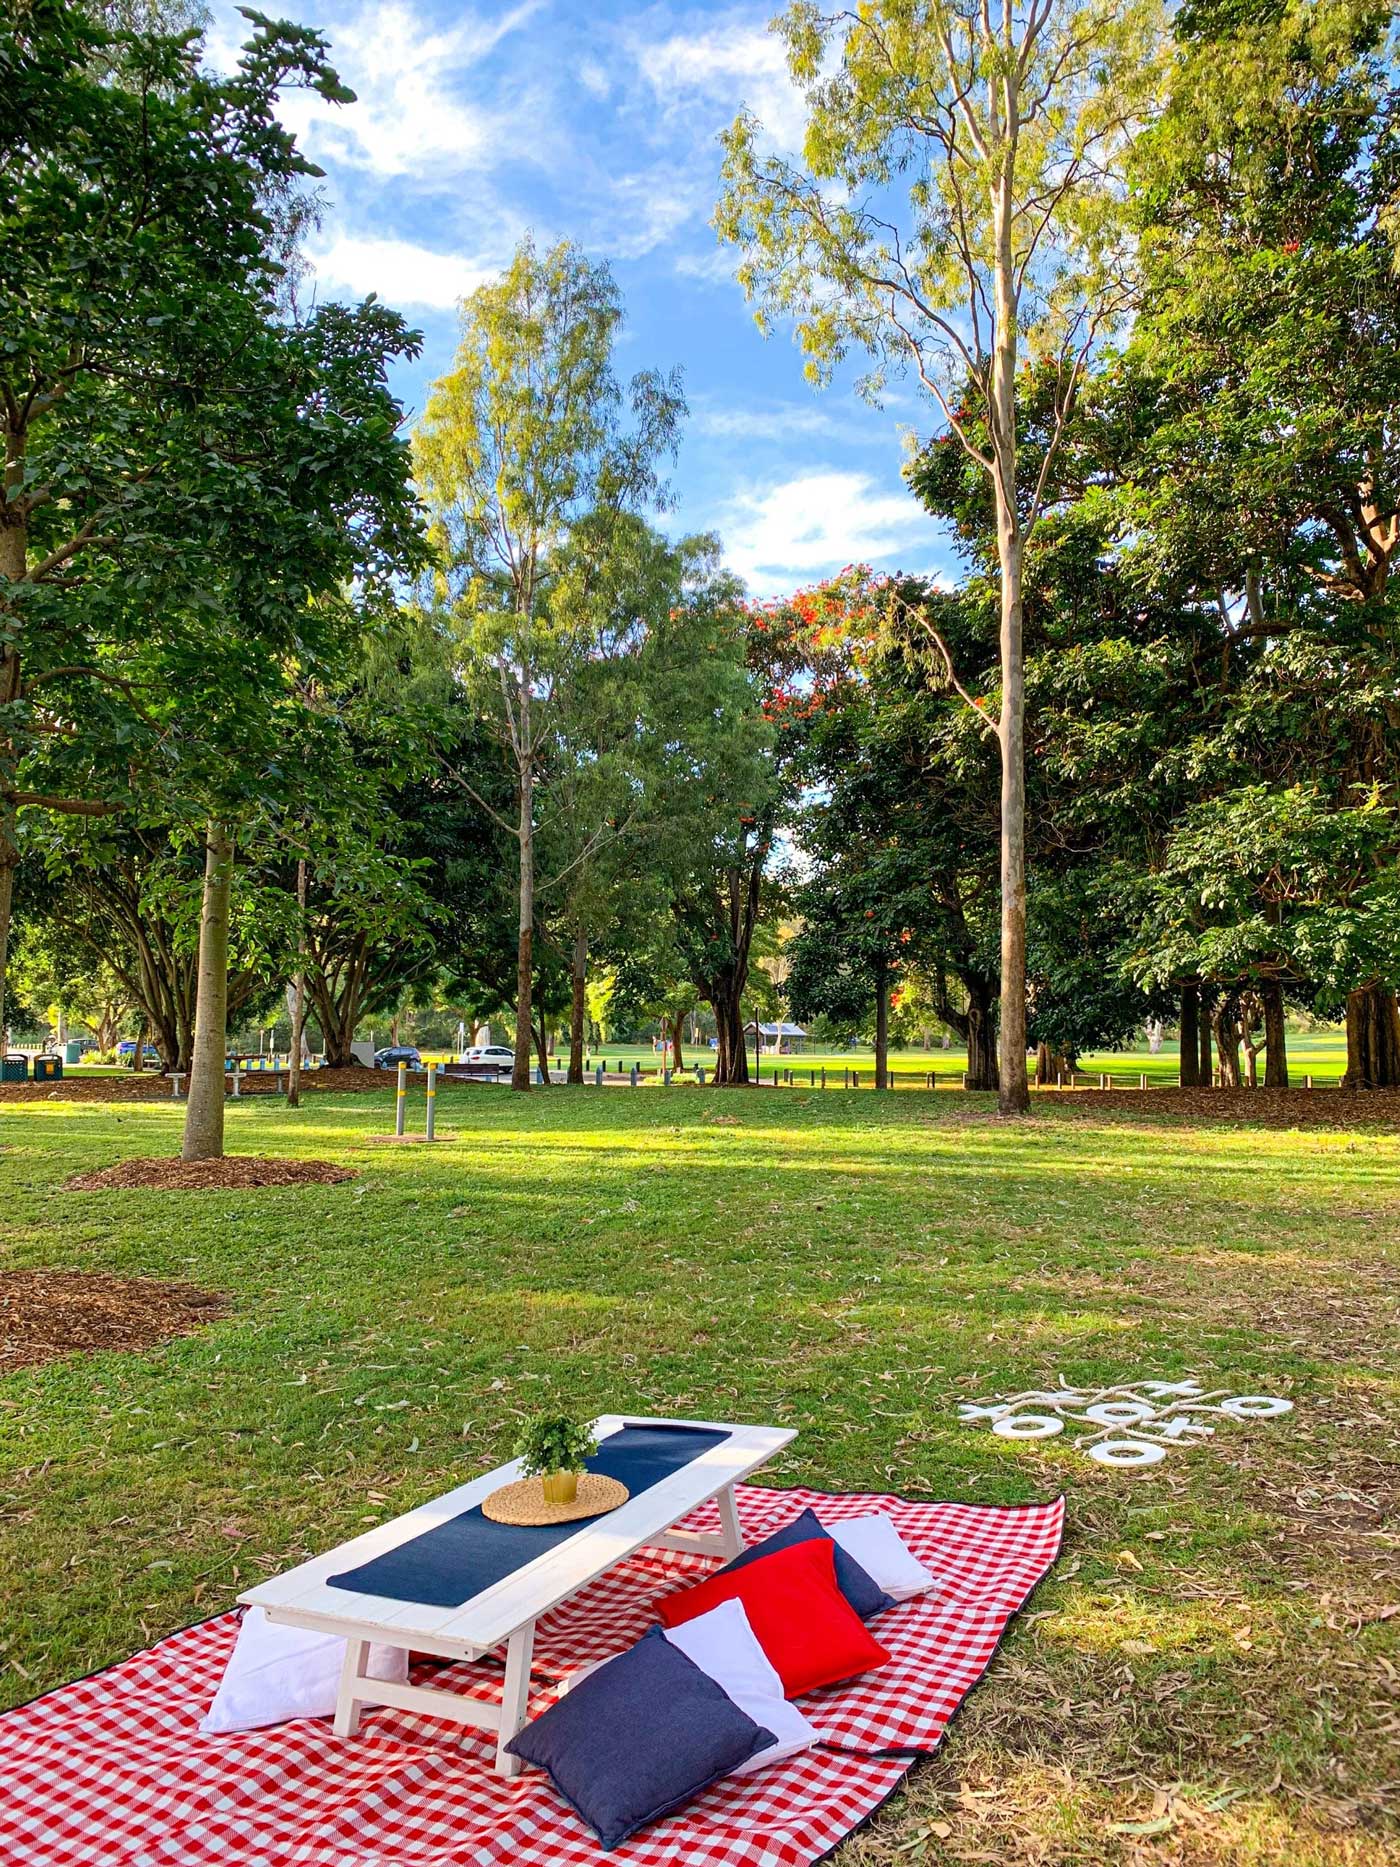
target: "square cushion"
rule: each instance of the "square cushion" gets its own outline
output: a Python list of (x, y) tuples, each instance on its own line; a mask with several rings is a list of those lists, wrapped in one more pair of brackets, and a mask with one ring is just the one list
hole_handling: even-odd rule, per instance
[(654, 1626), (630, 1649), (598, 1667), (520, 1732), (506, 1750), (547, 1772), (561, 1796), (593, 1830), (605, 1850), (613, 1850), (644, 1825), (697, 1794), (775, 1741), (772, 1732), (759, 1726), (705, 1673)]
[[(259, 1728), (305, 1717), (328, 1717), (334, 1714), (346, 1644), (344, 1639), (334, 1635), (269, 1622), (261, 1608), (251, 1607), (244, 1616), (234, 1648), (214, 1698), (198, 1729), (204, 1735), (218, 1735)], [(407, 1680), (409, 1655), (405, 1649), (371, 1644), (368, 1669), (372, 1678), (402, 1683)]]
[(784, 1695), (789, 1698), (861, 1674), (887, 1662), (890, 1655), (876, 1642), (835, 1585), (835, 1544), (826, 1536), (789, 1545), (748, 1564), (721, 1570), (700, 1584), (664, 1597), (655, 1606), (665, 1628), (677, 1627), (732, 1599), (742, 1602), (752, 1631), (782, 1681)]
[(865, 1573), (896, 1603), (908, 1600), (937, 1586), (937, 1579), (913, 1554), (886, 1513), (873, 1513), (852, 1519), (832, 1522), (825, 1527), (840, 1549), (857, 1562)]
[[(895, 1605), (895, 1599), (882, 1589), (854, 1557), (838, 1545), (835, 1555), (835, 1576), (837, 1586), (858, 1615), (867, 1620)], [(832, 1537), (832, 1533), (821, 1523), (812, 1509), (808, 1508), (783, 1527), (730, 1562), (720, 1573), (735, 1571), (769, 1554), (798, 1542)]]
[(666, 1631), (665, 1637), (714, 1680), (751, 1719), (774, 1734), (777, 1741), (740, 1764), (733, 1773), (739, 1776), (774, 1765), (815, 1745), (820, 1735), (797, 1708), (785, 1700), (781, 1681), (751, 1629), (742, 1602), (734, 1599)]

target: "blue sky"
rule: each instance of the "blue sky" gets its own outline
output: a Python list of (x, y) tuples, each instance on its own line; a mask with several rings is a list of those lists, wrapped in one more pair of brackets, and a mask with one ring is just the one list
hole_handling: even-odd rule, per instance
[[(901, 484), (902, 430), (928, 426), (928, 414), (909, 387), (896, 384), (879, 411), (860, 403), (847, 380), (820, 394), (805, 384), (800, 356), (786, 332), (764, 340), (708, 224), (718, 186), (718, 132), (748, 105), (776, 144), (792, 149), (801, 140), (802, 108), (766, 24), (778, 0), (727, 6), (638, 5), (631, 0), (284, 0), (264, 9), (316, 25), (330, 37), (335, 64), (360, 101), (340, 110), (301, 94), (284, 100), (284, 116), (327, 175), (328, 212), (310, 247), (320, 297), (379, 293), (425, 331), (424, 358), (395, 383), (410, 412), (421, 408), (427, 383), (450, 365), (460, 296), (501, 268), (526, 229), (545, 242), (565, 235), (613, 267), (628, 309), (620, 369), (682, 365), (691, 413), (673, 483), (679, 501), (668, 527), (719, 531), (730, 563), (759, 595), (777, 594), (857, 561), (931, 572), (950, 568), (947, 545)], [(215, 0), (209, 39), (210, 62), (226, 69), (247, 29), (228, 0)]]

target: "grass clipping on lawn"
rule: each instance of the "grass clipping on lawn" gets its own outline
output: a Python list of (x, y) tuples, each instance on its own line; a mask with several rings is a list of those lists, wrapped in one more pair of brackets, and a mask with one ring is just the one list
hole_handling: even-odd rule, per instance
[(310, 1184), (336, 1184), (358, 1177), (355, 1169), (311, 1159), (231, 1155), (216, 1159), (186, 1161), (179, 1158), (157, 1157), (132, 1158), (102, 1169), (79, 1174), (63, 1183), (67, 1191), (96, 1191), (118, 1189), (195, 1190), (212, 1189), (234, 1190)]

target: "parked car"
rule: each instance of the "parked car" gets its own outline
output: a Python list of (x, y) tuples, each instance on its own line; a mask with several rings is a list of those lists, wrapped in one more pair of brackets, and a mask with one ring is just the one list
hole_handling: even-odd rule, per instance
[(401, 1045), (382, 1048), (374, 1053), (373, 1066), (377, 1069), (386, 1069), (396, 1068), (400, 1063), (416, 1069), (421, 1067), (421, 1059), (418, 1049), (412, 1046)]
[(466, 1052), (466, 1060), (468, 1064), (492, 1066), (499, 1068), (514, 1068), (514, 1050), (501, 1045), (473, 1046)]
[[(123, 1040), (117, 1045), (116, 1054), (119, 1060), (128, 1060), (135, 1057), (137, 1046), (137, 1040)], [(159, 1064), (160, 1058), (159, 1053), (153, 1045), (147, 1044), (143, 1052), (144, 1061), (148, 1063), (154, 1062)]]

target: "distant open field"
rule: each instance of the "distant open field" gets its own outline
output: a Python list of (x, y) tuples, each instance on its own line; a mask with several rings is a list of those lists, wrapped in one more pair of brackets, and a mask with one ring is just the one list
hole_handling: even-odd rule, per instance
[[(1155, 1056), (1144, 1046), (1130, 1050), (1090, 1053), (1079, 1060), (1081, 1076), (1113, 1075), (1117, 1087), (1134, 1087), (1146, 1073), (1150, 1084), (1176, 1084), (1178, 1065), (1176, 1040), (1172, 1036)], [(827, 1087), (842, 1086), (846, 1069), (859, 1073), (861, 1088), (873, 1082), (874, 1052), (868, 1045), (839, 1051), (814, 1045), (791, 1054), (763, 1050), (761, 1062), (765, 1078), (776, 1068), (783, 1075), (789, 1068), (806, 1083), (812, 1071), (827, 1070)], [(1345, 1032), (1289, 1033), (1288, 1056), (1291, 1077), (1299, 1086), (1310, 1073), (1318, 1086), (1337, 1084), (1346, 1069)], [(891, 1050), (890, 1071), (911, 1086), (925, 1086), (928, 1073), (933, 1072), (939, 1084), (957, 1085), (968, 1061), (963, 1047)], [(590, 1064), (605, 1060), (610, 1068), (628, 1069), (634, 1063), (649, 1070), (657, 1067), (663, 1059), (650, 1045), (598, 1045), (590, 1051)], [(685, 1046), (683, 1052), (687, 1067), (714, 1067), (715, 1053), (705, 1046)], [(440, 1060), (425, 1051), (424, 1060)], [(750, 1069), (755, 1057), (750, 1044)]]

